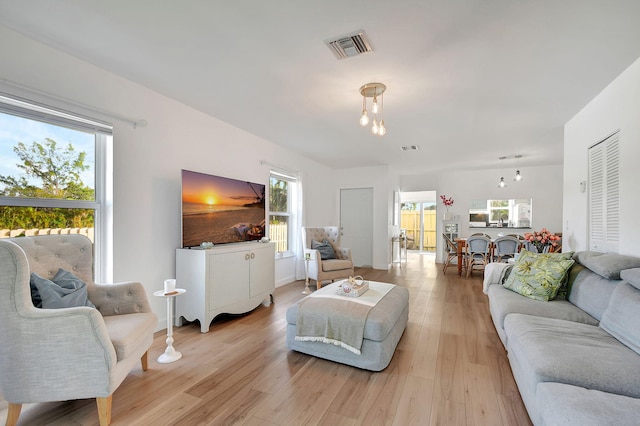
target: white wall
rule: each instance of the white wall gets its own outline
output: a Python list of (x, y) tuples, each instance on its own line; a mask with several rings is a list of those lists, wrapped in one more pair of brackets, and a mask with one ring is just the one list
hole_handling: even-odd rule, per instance
[[(175, 277), (175, 249), (181, 245), (180, 214), (180, 172), (182, 168), (251, 181), (268, 183), (269, 167), (260, 165), (263, 160), (290, 170), (303, 171), (305, 212), (309, 212), (309, 220), (316, 221), (334, 216), (335, 210), (334, 188), (319, 184), (331, 173), (328, 168), (150, 90), (54, 49), (34, 41), (0, 26), (0, 50), (4, 58), (0, 78), (0, 90), (114, 123), (114, 281), (133, 280), (142, 282), (149, 294), (162, 287), (164, 278)], [(62, 101), (24, 91), (5, 81), (12, 82), (102, 110), (137, 119), (145, 119), (149, 125), (135, 129), (131, 125), (104, 115), (86, 111)], [(276, 281), (281, 283), (295, 276), (294, 261), (285, 259), (278, 262)], [(160, 318), (160, 328), (165, 328), (166, 314), (164, 299), (150, 297), (153, 308)]]
[(424, 202), (436, 202), (437, 196), (436, 191), (413, 191), (411, 192), (402, 192), (400, 198), (401, 196), (401, 203)]
[(637, 217), (640, 210), (640, 192), (637, 186), (640, 180), (640, 59), (638, 59), (565, 125), (564, 160), (564, 202), (563, 206), (565, 242), (570, 250), (588, 250), (588, 222), (587, 213), (588, 191), (582, 194), (579, 190), (579, 181), (587, 181), (588, 173), (588, 148), (619, 129), (619, 135), (621, 160), (620, 167), (620, 236), (619, 253), (629, 255), (640, 256), (640, 222)]
[[(538, 230), (544, 227), (553, 232), (562, 232), (562, 207), (563, 203), (562, 186), (563, 174), (561, 165), (537, 167), (519, 167), (524, 179), (519, 182), (512, 182), (511, 170), (492, 169), (488, 170), (461, 170), (442, 173), (437, 176), (430, 175), (416, 176), (400, 176), (401, 191), (436, 190), (438, 195), (437, 204), (437, 217), (441, 219), (446, 211), (439, 198), (443, 194), (454, 199), (454, 204), (449, 210), (461, 223), (461, 237), (467, 237), (473, 232), (480, 231), (485, 232), (495, 238), (499, 232), (505, 232), (504, 229), (469, 229), (468, 212), (471, 200), (480, 199), (532, 198), (532, 229)], [(443, 241), (438, 237), (436, 256), (438, 262), (442, 262)], [(500, 175), (504, 175), (507, 184), (506, 188), (497, 188)], [(442, 234), (442, 220), (439, 220), (437, 228), (438, 235)], [(522, 229), (516, 233), (523, 233), (529, 231)]]

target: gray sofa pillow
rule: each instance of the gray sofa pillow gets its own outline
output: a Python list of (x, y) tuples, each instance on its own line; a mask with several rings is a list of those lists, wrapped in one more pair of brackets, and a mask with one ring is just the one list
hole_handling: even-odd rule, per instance
[(574, 259), (578, 262), (599, 275), (603, 276), (604, 278), (617, 280), (620, 279), (620, 272), (623, 270), (633, 268), (640, 268), (640, 258), (616, 254), (605, 254), (596, 252), (585, 251), (581, 252), (577, 252), (574, 256)]
[(640, 355), (640, 327), (637, 326), (640, 324), (640, 290), (625, 282), (621, 282), (616, 287), (612, 295), (607, 308), (604, 313), (599, 326), (625, 345)]
[(621, 271), (621, 278), (626, 281), (630, 283), (631, 285), (640, 290), (640, 268), (636, 268), (632, 269), (628, 269), (623, 271)]
[(60, 268), (53, 281), (46, 279), (34, 272), (31, 273), (30, 280), (37, 289), (41, 300), (41, 307), (45, 309), (55, 309), (82, 306), (96, 307), (89, 300), (86, 285), (87, 284), (71, 273)]

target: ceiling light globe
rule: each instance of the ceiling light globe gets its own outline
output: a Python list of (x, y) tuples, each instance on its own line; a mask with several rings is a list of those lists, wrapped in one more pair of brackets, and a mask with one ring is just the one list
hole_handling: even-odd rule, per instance
[(369, 119), (366, 109), (362, 114), (360, 118), (360, 125), (364, 127), (365, 126), (369, 123)]
[(506, 184), (504, 180), (504, 177), (501, 177), (500, 180), (498, 187), (501, 188), (507, 187), (506, 186)]
[(377, 101), (377, 97), (374, 97), (372, 105), (372, 112), (375, 114), (377, 114), (379, 110), (378, 102)]
[(379, 127), (376, 119), (374, 119), (373, 122), (371, 129), (372, 133), (374, 134), (378, 134), (379, 130)]
[(514, 181), (518, 181), (517, 182), (522, 181), (522, 175), (521, 175), (519, 170), (516, 171), (516, 176), (514, 177)]
[(382, 136), (386, 134), (386, 128), (384, 125), (384, 120), (381, 120), (380, 123), (378, 131), (378, 135)]

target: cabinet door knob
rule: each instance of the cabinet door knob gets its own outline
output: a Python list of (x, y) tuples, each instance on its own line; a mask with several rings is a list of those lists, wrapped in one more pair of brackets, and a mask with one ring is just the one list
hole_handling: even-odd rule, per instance
[(255, 253), (251, 253), (251, 259), (254, 259), (255, 257)]
[(245, 255), (245, 260), (249, 260), (250, 256), (248, 253), (246, 254)]

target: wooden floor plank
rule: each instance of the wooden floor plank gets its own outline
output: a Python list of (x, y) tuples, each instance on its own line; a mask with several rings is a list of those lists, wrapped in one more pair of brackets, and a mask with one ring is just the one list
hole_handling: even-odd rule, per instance
[(413, 425), (418, 426), (429, 424), (431, 413), (431, 402), (433, 398), (434, 384), (433, 380), (426, 379), (415, 376), (409, 376), (406, 381), (392, 425), (397, 426), (409, 426)]
[[(276, 289), (274, 304), (259, 307), (247, 314), (221, 316), (212, 323), (208, 333), (200, 333), (199, 322), (187, 323), (174, 330), (175, 346), (183, 355), (182, 360), (169, 364), (158, 364), (157, 359), (166, 346), (166, 332), (156, 333), (149, 355), (149, 370), (144, 372), (137, 366), (113, 395), (112, 425), (313, 425), (531, 425), (511, 373), (506, 353), (491, 323), (486, 295), (482, 293), (481, 273), (474, 273), (471, 278), (459, 277), (451, 267), (445, 275), (431, 256), (409, 251), (408, 262), (394, 265), (389, 271), (357, 268), (355, 273), (369, 280), (389, 282), (408, 288), (410, 295), (409, 323), (388, 368), (379, 373), (362, 370), (291, 351), (286, 346), (286, 309), (303, 297), (304, 281), (297, 281)], [(65, 425), (90, 426), (99, 425), (95, 399), (23, 405), (18, 425)], [(0, 417), (7, 414), (6, 403), (0, 400)]]

